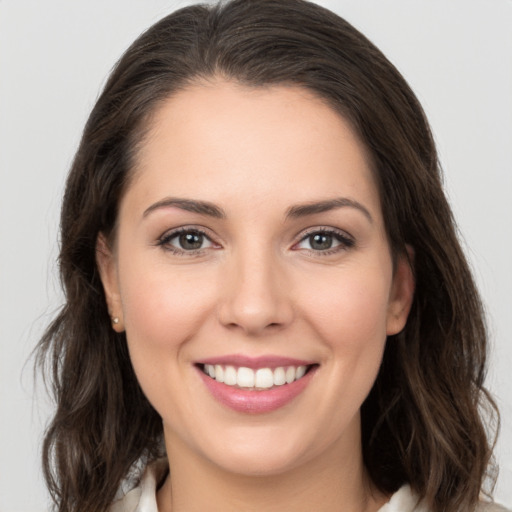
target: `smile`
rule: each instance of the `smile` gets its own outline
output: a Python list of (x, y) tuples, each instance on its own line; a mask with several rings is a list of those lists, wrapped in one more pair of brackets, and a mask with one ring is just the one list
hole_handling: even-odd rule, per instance
[(199, 362), (195, 364), (198, 374), (212, 397), (222, 405), (237, 412), (253, 414), (269, 413), (284, 407), (305, 391), (319, 368), (319, 364), (310, 362), (278, 357), (271, 357), (249, 358), (242, 356), (228, 356)]
[(264, 368), (254, 369), (246, 367), (238, 367), (227, 365), (220, 365), (206, 364), (202, 366), (202, 371), (207, 375), (218, 382), (223, 383), (228, 386), (255, 390), (265, 390), (284, 385), (289, 384), (304, 377), (309, 367), (304, 365), (297, 366), (278, 367), (273, 369), (268, 367)]

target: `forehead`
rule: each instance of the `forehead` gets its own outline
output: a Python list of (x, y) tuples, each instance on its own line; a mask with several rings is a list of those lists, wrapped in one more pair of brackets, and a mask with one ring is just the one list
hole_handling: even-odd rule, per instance
[(248, 87), (237, 83), (218, 80), (189, 86), (170, 97), (157, 108), (149, 123), (145, 138), (137, 155), (133, 181), (128, 191), (134, 188), (149, 201), (159, 194), (185, 195), (207, 200), (222, 200), (236, 196), (265, 201), (274, 195), (285, 201), (300, 202), (311, 200), (315, 194), (323, 199), (333, 196), (357, 194), (380, 210), (378, 197), (367, 150), (347, 121), (323, 100), (308, 90), (297, 86)]

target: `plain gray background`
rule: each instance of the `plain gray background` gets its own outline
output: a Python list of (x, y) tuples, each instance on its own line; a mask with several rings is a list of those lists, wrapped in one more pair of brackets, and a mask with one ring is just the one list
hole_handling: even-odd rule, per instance
[[(63, 183), (87, 116), (112, 65), (141, 31), (170, 11), (192, 2), (161, 0), (74, 0), (0, 0), (0, 416), (0, 512), (27, 512), (47, 510), (47, 501), (39, 466), (40, 440), (51, 407), (40, 386), (34, 390), (31, 361), (26, 362), (40, 335), (61, 302), (56, 270), (58, 213)], [(370, 37), (402, 72), (423, 103), (432, 124), (446, 176), (446, 187), (489, 314), (492, 339), (491, 365), (488, 382), (502, 411), (502, 430), (496, 453), (501, 469), (496, 495), (499, 502), (512, 506), (512, 237), (512, 0), (327, 0), (317, 2), (336, 11)]]

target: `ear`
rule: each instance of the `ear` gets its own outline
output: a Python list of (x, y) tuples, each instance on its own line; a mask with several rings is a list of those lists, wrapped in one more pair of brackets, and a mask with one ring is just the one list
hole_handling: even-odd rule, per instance
[(96, 244), (96, 263), (99, 271), (105, 294), (109, 314), (112, 321), (112, 328), (117, 332), (124, 332), (124, 326), (121, 298), (119, 290), (117, 263), (115, 256), (104, 234), (99, 233)]
[(391, 335), (398, 334), (405, 327), (407, 320), (413, 301), (415, 284), (412, 266), (414, 262), (414, 249), (407, 245), (407, 254), (400, 255), (397, 261), (393, 279), (388, 307), (387, 322), (387, 335)]

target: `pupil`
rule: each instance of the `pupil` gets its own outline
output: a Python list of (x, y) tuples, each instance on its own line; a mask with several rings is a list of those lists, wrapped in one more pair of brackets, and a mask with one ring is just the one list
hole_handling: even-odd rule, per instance
[(318, 233), (311, 236), (310, 244), (313, 249), (320, 250), (325, 250), (331, 248), (332, 244), (332, 235), (326, 234)]
[(180, 246), (184, 249), (188, 250), (192, 250), (201, 248), (203, 241), (203, 235), (200, 233), (194, 233), (188, 232), (190, 233), (182, 233), (179, 237)]

